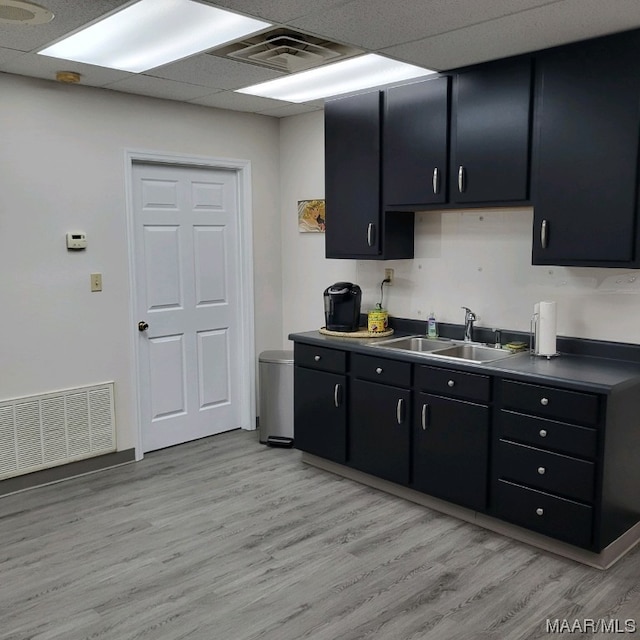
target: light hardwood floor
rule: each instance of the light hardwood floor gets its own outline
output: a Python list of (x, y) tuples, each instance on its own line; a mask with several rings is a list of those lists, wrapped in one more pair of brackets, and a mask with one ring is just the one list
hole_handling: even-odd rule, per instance
[[(634, 619), (640, 628), (640, 548), (633, 551), (607, 572), (585, 567), (302, 463), (298, 451), (260, 446), (255, 433), (236, 431), (147, 455), (141, 462), (0, 498), (0, 639), (5, 640), (183, 640), (508, 640), (547, 638), (546, 619)], [(609, 637), (572, 632), (571, 638)]]

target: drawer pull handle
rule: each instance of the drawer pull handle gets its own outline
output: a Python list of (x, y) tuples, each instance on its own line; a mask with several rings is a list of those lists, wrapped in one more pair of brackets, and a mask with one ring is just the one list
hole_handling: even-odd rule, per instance
[(317, 362), (321, 360), (321, 356), (319, 355), (315, 355), (314, 358), (315, 361)]
[(422, 407), (421, 418), (421, 423), (422, 429), (426, 431), (428, 425), (427, 424), (427, 419), (428, 409), (429, 405), (425, 403)]
[(455, 385), (455, 381), (453, 380), (449, 380), (447, 384), (450, 387), (454, 387)]
[(539, 432), (540, 437), (544, 437), (543, 438), (547, 436), (547, 431), (545, 429), (541, 429)]
[(542, 508), (537, 508), (536, 510), (536, 514), (539, 516), (543, 516), (544, 514), (544, 509)]
[(383, 369), (381, 367), (377, 367), (379, 368), (376, 368), (375, 372), (378, 374), (382, 374), (383, 373)]
[(396, 414), (397, 422), (399, 425), (403, 423), (404, 419), (403, 413), (404, 399), (400, 398), (397, 403), (397, 407)]
[(538, 474), (543, 475), (547, 472), (546, 471), (545, 467), (539, 467), (537, 471), (538, 471)]
[(541, 405), (546, 406), (549, 404), (549, 400), (548, 399), (543, 397), (540, 401)]
[(336, 384), (334, 388), (334, 403), (336, 408), (339, 408), (340, 404), (340, 398), (341, 386), (340, 384)]

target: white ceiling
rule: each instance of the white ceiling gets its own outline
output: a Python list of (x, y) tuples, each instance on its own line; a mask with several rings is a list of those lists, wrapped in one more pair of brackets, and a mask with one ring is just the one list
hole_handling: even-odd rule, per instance
[[(640, 0), (199, 0), (209, 4), (267, 20), (277, 27), (286, 27), (436, 70), (445, 70), (603, 35), (640, 27)], [(37, 0), (55, 14), (54, 21), (43, 25), (0, 24), (0, 72), (43, 78), (53, 80), (57, 70), (76, 71), (82, 74), (82, 84), (113, 90), (279, 117), (297, 114), (322, 108), (322, 101), (299, 105), (234, 93), (235, 89), (277, 77), (284, 73), (247, 63), (201, 54), (139, 74), (135, 74), (45, 57), (34, 53), (46, 45), (120, 7), (130, 4), (130, 0)]]

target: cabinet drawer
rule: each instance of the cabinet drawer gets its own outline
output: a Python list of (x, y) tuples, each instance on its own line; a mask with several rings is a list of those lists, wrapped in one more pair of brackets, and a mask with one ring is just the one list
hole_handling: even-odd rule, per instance
[(503, 380), (501, 384), (501, 402), (504, 407), (535, 414), (546, 417), (589, 425), (596, 425), (598, 421), (598, 396), (596, 395), (513, 381)]
[(352, 374), (357, 378), (398, 386), (409, 387), (411, 383), (411, 363), (404, 362), (381, 358), (374, 356), (367, 356), (355, 354), (352, 359)]
[(488, 376), (428, 366), (416, 366), (415, 383), (419, 389), (442, 395), (482, 402), (489, 402), (490, 396), (490, 380)]
[(496, 474), (498, 478), (510, 480), (562, 495), (571, 498), (589, 502), (593, 500), (594, 488), (594, 467), (593, 463), (527, 446), (501, 440), (498, 444), (496, 462)]
[(337, 373), (342, 373), (346, 372), (346, 361), (347, 353), (344, 351), (322, 347), (313, 346), (304, 344), (294, 343), (294, 363), (298, 365), (315, 369)]
[(497, 482), (494, 498), (495, 513), (500, 517), (511, 522), (582, 547), (590, 548), (592, 538), (592, 519), (593, 511), (591, 507), (501, 480)]
[(535, 417), (502, 409), (499, 414), (498, 423), (498, 437), (507, 439), (580, 457), (595, 458), (597, 447), (597, 429), (572, 425), (543, 418)]

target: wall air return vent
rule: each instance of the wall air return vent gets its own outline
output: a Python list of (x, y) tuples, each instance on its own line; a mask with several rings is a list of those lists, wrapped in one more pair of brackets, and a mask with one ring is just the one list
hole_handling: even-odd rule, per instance
[(0, 480), (10, 477), (116, 451), (114, 408), (114, 386), (112, 382), (99, 385), (73, 389), (42, 395), (22, 398), (0, 402)]
[(329, 41), (321, 38), (284, 29), (278, 29), (266, 33), (260, 34), (208, 52), (208, 54), (262, 66), (288, 73), (292, 73), (334, 62), (362, 53), (359, 49)]

